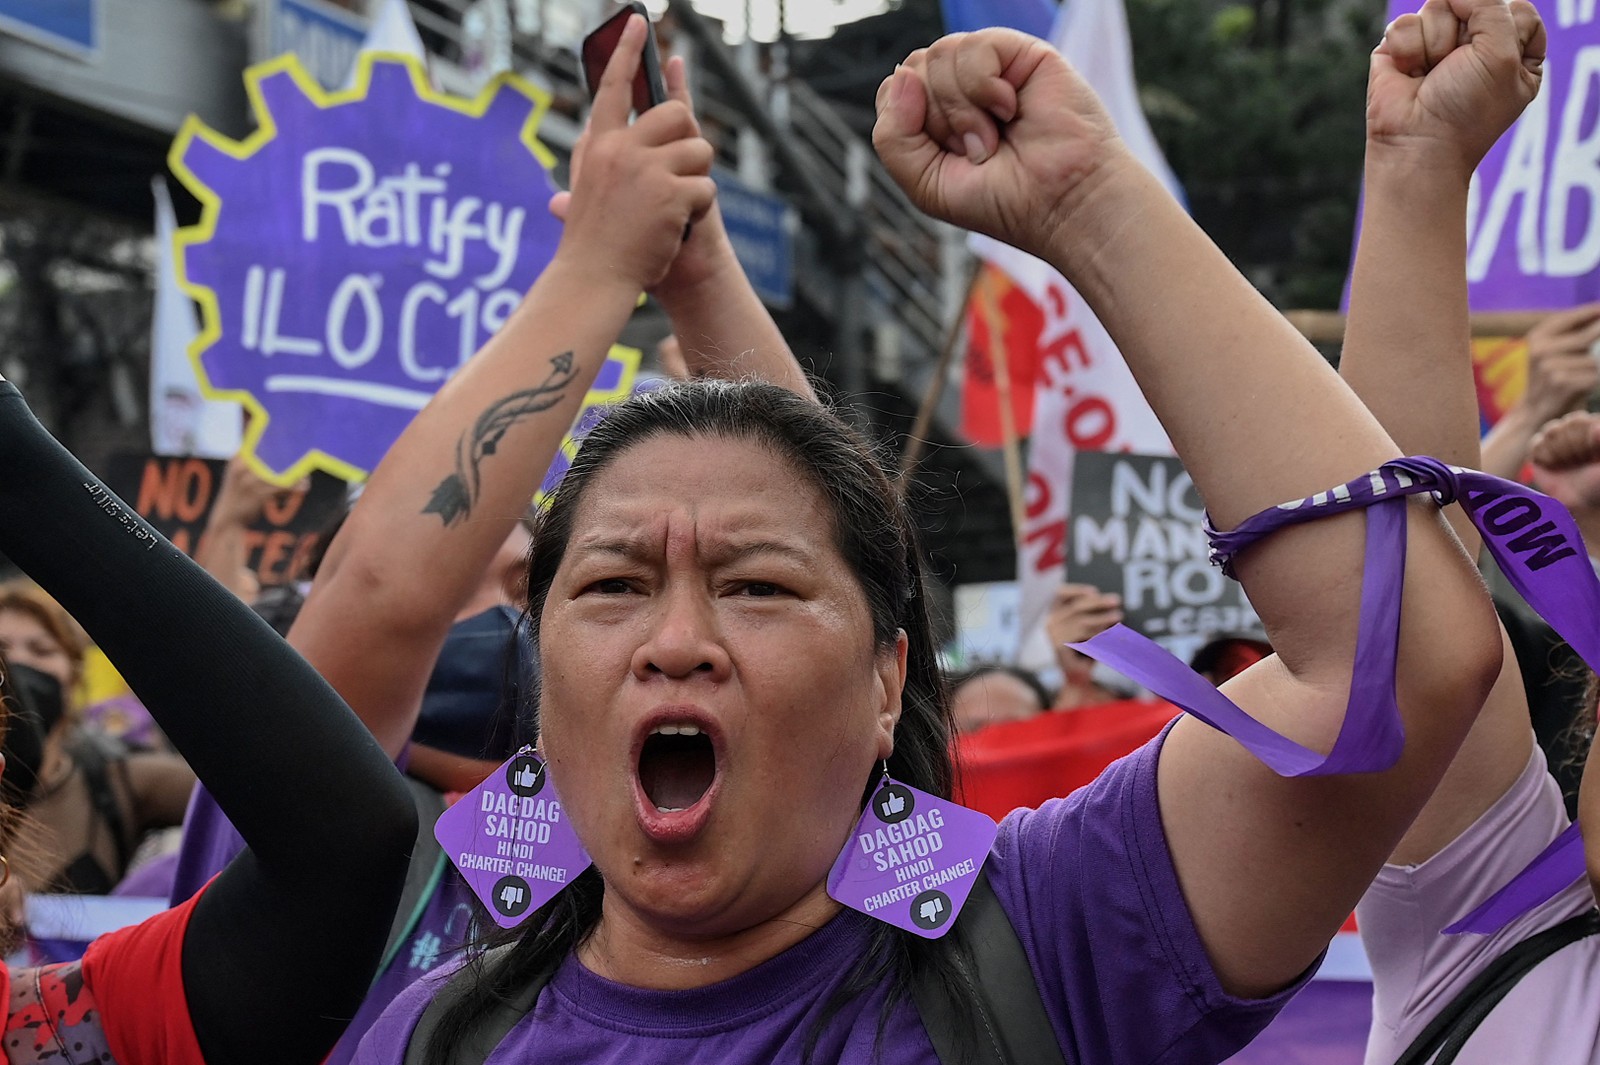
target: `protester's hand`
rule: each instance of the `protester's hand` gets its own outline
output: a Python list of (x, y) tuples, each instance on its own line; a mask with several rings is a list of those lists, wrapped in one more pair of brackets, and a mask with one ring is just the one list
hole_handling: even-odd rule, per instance
[(1536, 434), (1530, 449), (1530, 461), (1539, 469), (1555, 473), (1568, 471), (1600, 461), (1600, 416), (1584, 411), (1575, 411), (1550, 423)]
[(1123, 618), (1120, 596), (1102, 592), (1094, 586), (1085, 584), (1062, 584), (1055, 592), (1054, 600), (1045, 620), (1046, 630), (1053, 647), (1059, 648), (1065, 644), (1080, 643), (1088, 640), (1120, 622)]
[(1080, 199), (1113, 162), (1125, 162), (1127, 154), (1096, 95), (1051, 46), (1012, 30), (989, 29), (967, 34), (952, 34), (913, 54), (878, 89), (874, 144), (889, 173), (923, 212), (1042, 256)]
[[(741, 269), (726, 231), (719, 205), (714, 199), (711, 206), (693, 226), (688, 236), (682, 242), (677, 256), (661, 281), (649, 289), (650, 294), (665, 305), (670, 305), (675, 296), (691, 293), (706, 282), (718, 283), (724, 269)], [(694, 103), (683, 58), (674, 55), (665, 65), (663, 73), (669, 99), (680, 102), (694, 115)]]
[(631, 17), (601, 79), (587, 127), (574, 150), (571, 193), (554, 196), (550, 209), (566, 223), (557, 258), (580, 259), (645, 290), (661, 282), (680, 253), (685, 228), (694, 222), (696, 230), (715, 201), (715, 187), (709, 175), (714, 150), (702, 137), (691, 110), (681, 97), (649, 109), (630, 125), (633, 82), (647, 31), (643, 17)]
[[(714, 278), (721, 267), (737, 262), (717, 205), (714, 200), (709, 210), (692, 226), (688, 237), (682, 241), (678, 253), (666, 275), (648, 291), (659, 299), (670, 299), (673, 294)], [(663, 73), (669, 99), (683, 103), (693, 115), (694, 105), (683, 57), (674, 56), (664, 64)], [(559, 192), (552, 197), (548, 208), (560, 221), (566, 222), (571, 200), (571, 192)], [(577, 180), (583, 143), (581, 139), (572, 164), (573, 181)]]
[(209, 522), (213, 526), (225, 524), (242, 527), (252, 525), (261, 518), (268, 504), (275, 499), (297, 494), (303, 496), (309, 489), (309, 481), (305, 480), (288, 489), (267, 481), (256, 474), (240, 456), (235, 456), (226, 466)]
[(1466, 181), (1493, 143), (1508, 129), (1539, 90), (1547, 44), (1543, 22), (1530, 0), (1427, 0), (1418, 12), (1402, 15), (1391, 23), (1371, 59), (1367, 115), (1369, 150), (1398, 151), (1413, 165), (1446, 165)]
[(1528, 334), (1528, 386), (1522, 404), (1532, 425), (1541, 426), (1581, 407), (1600, 385), (1600, 358), (1595, 350), (1600, 341), (1600, 302), (1545, 317)]

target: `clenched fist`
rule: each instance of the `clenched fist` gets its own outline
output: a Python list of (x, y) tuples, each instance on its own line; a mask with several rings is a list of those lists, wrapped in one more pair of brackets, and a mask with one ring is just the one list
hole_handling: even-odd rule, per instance
[(1373, 54), (1369, 79), (1367, 119), (1370, 150), (1400, 152), (1411, 164), (1451, 166), (1465, 181), (1497, 139), (1508, 129), (1539, 90), (1546, 51), (1546, 32), (1537, 10), (1526, 0), (1426, 0), (1419, 12), (1396, 18)]
[(1568, 472), (1600, 462), (1600, 416), (1584, 411), (1575, 411), (1546, 425), (1535, 437), (1530, 450), (1530, 460), (1538, 472), (1545, 474)]
[(1051, 241), (1084, 194), (1113, 165), (1128, 156), (1095, 93), (1050, 45), (1013, 30), (988, 29), (972, 33), (951, 35), (911, 55), (878, 90), (874, 145), (887, 170), (923, 212), (1046, 258)]

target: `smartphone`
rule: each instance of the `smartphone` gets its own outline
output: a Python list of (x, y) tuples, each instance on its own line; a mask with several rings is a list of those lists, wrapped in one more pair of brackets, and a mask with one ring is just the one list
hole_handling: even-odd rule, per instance
[(621, 10), (607, 20), (583, 40), (580, 54), (591, 98), (597, 93), (605, 69), (621, 38), (627, 19), (636, 13), (646, 19), (647, 31), (640, 67), (633, 86), (633, 110), (640, 114), (668, 99), (655, 35), (644, 3), (635, 1), (623, 5)]

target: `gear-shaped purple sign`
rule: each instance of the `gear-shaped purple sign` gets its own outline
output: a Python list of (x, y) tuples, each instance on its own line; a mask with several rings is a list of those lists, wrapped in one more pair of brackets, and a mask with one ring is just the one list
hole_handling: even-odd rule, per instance
[(245, 80), (260, 129), (238, 143), (189, 118), (169, 153), (171, 168), (204, 205), (201, 223), (177, 235), (180, 280), (202, 306), (205, 328), (191, 352), (207, 395), (242, 401), (252, 415), (244, 449), (260, 473), (287, 484), (319, 468), (349, 479), (366, 475), (443, 382), (503, 325), (554, 253), (562, 228), (547, 210), (554, 158), (534, 136), (549, 96), (516, 78), (501, 77), (472, 102), (437, 93), (416, 61), (371, 54), (362, 57), (353, 89), (327, 94), (290, 55), (250, 68)]

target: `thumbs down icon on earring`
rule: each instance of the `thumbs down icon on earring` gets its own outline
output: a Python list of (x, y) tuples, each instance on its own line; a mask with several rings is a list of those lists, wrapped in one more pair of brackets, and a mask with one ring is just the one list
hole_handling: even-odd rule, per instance
[(932, 931), (944, 925), (952, 917), (954, 910), (951, 900), (944, 892), (934, 889), (930, 889), (917, 896), (912, 902), (910, 912), (912, 922), (922, 930)]
[(528, 883), (519, 876), (507, 875), (499, 879), (490, 890), (480, 895), (486, 903), (491, 903), (498, 912), (506, 918), (520, 918), (532, 905), (532, 893)]

